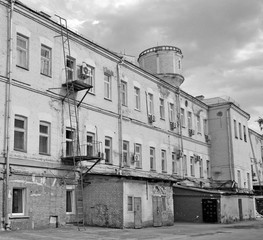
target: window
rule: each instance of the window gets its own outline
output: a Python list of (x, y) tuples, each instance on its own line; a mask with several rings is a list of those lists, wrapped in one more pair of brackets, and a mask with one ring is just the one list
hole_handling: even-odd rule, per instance
[(172, 152), (172, 173), (178, 173), (177, 158), (177, 156), (175, 152)]
[(28, 69), (29, 46), (29, 39), (26, 37), (19, 34), (17, 34), (17, 66), (27, 69)]
[(155, 161), (155, 148), (151, 147), (150, 148), (150, 170), (156, 170)]
[(140, 110), (141, 106), (140, 108), (140, 89), (136, 87), (134, 87), (134, 91), (135, 101), (135, 108), (136, 110)]
[(197, 119), (197, 129), (198, 133), (201, 133), (201, 126), (200, 117), (198, 114)]
[(239, 170), (237, 170), (237, 176), (238, 184), (238, 188), (241, 188), (241, 171)]
[(185, 127), (185, 111), (182, 107), (181, 109), (181, 126), (184, 127)]
[(161, 150), (161, 160), (162, 168), (162, 172), (166, 172), (167, 170), (167, 163), (166, 160), (167, 162), (166, 155), (166, 151), (165, 150)]
[(22, 151), (26, 151), (27, 143), (27, 118), (26, 118), (22, 116), (17, 116), (16, 114), (14, 122), (14, 150)]
[(210, 162), (208, 159), (206, 162), (206, 166), (207, 178), (210, 178), (211, 176), (210, 166)]
[(161, 119), (165, 119), (165, 112), (164, 103), (164, 99), (160, 98), (160, 117)]
[(13, 188), (12, 195), (12, 214), (19, 215), (24, 215), (25, 213), (25, 188)]
[(73, 81), (75, 76), (74, 77), (75, 64), (76, 60), (73, 58), (69, 56), (67, 56), (66, 63), (66, 69), (67, 79), (65, 80), (72, 81)]
[(86, 148), (86, 152), (87, 156), (94, 156), (95, 154), (95, 148), (94, 150), (95, 144), (94, 145), (95, 141), (95, 134), (93, 133), (87, 132), (86, 139), (86, 144), (87, 144)]
[(185, 154), (183, 157), (183, 165), (182, 163), (183, 167), (183, 175), (186, 176), (188, 175), (187, 168), (187, 157)]
[(242, 136), (243, 138), (242, 133), (242, 127), (240, 122), (239, 124), (239, 137), (242, 141)]
[(130, 166), (129, 155), (129, 142), (127, 141), (123, 141), (123, 165), (126, 166)]
[(67, 189), (66, 192), (66, 213), (74, 213), (74, 190), (72, 189)]
[(175, 122), (174, 109), (174, 104), (173, 103), (169, 103), (169, 121), (171, 122)]
[(234, 130), (235, 138), (238, 138), (237, 131), (237, 123), (235, 119), (234, 122)]
[(132, 196), (128, 196), (128, 197), (127, 201), (128, 211), (133, 211), (133, 197)]
[(154, 105), (153, 98), (153, 94), (149, 93), (148, 94), (148, 114), (150, 115), (154, 115)]
[(42, 154), (50, 154), (50, 123), (44, 122), (40, 122), (39, 129), (39, 153)]
[(192, 113), (188, 111), (187, 120), (188, 118), (188, 128), (191, 129), (192, 129)]
[(73, 146), (74, 136), (75, 130), (70, 128), (67, 128), (66, 131), (66, 156), (73, 156), (74, 149)]
[(191, 176), (195, 176), (195, 169), (194, 162), (194, 158), (192, 155), (190, 158), (190, 172)]
[(246, 128), (246, 126), (243, 126), (243, 131), (244, 137), (244, 141), (247, 142)]
[(121, 102), (123, 106), (127, 106), (127, 83), (123, 81), (121, 81)]
[(203, 127), (204, 135), (208, 135), (208, 128), (207, 119), (203, 119)]
[(112, 163), (112, 138), (108, 137), (105, 137), (105, 163)]
[(250, 181), (250, 175), (251, 174), (247, 173), (247, 188), (250, 189), (251, 182)]
[(49, 48), (43, 45), (41, 45), (41, 74), (49, 76), (51, 76), (51, 48)]
[(136, 162), (136, 166), (137, 168), (141, 168), (142, 166), (142, 148), (141, 144), (135, 143), (135, 150)]
[(106, 74), (104, 74), (104, 98), (107, 99), (111, 100), (111, 76), (110, 76)]
[[(89, 91), (89, 93), (95, 93), (95, 68), (85, 63), (84, 68), (85, 66), (85, 77), (84, 82), (87, 84), (91, 85), (92, 87)], [(81, 67), (83, 68), (83, 64)]]
[(203, 161), (204, 160), (200, 159), (199, 164), (199, 170), (200, 178), (203, 178)]

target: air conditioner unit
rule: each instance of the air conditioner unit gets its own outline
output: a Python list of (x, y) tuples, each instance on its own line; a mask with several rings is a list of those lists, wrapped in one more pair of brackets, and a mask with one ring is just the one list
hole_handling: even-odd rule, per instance
[(188, 130), (189, 134), (190, 137), (195, 134), (195, 131), (192, 129), (190, 129)]
[(132, 163), (139, 162), (139, 155), (135, 154), (133, 154), (132, 159)]
[(177, 159), (179, 159), (183, 156), (183, 152), (181, 150), (177, 150), (176, 155)]
[(170, 129), (173, 130), (176, 128), (176, 123), (174, 122), (170, 122)]
[(194, 154), (195, 163), (196, 162), (197, 162), (201, 161), (201, 157), (198, 155)]
[(80, 76), (78, 76), (82, 79), (85, 79), (91, 76), (91, 68), (89, 67), (85, 64), (84, 63), (81, 67), (80, 65)]
[(155, 122), (155, 116), (153, 115), (148, 115), (148, 119), (149, 123), (151, 123)]
[(205, 140), (208, 144), (211, 140), (211, 136), (209, 135), (205, 135)]

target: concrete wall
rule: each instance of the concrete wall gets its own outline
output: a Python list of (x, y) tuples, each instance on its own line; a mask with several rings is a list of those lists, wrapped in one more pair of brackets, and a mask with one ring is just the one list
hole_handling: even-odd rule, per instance
[(163, 226), (168, 225), (173, 225), (173, 198), (172, 187), (167, 184), (161, 182), (153, 183), (145, 181), (131, 180), (126, 180), (124, 183), (123, 207), (124, 213), (124, 227), (134, 227), (134, 211), (128, 211), (128, 196), (135, 197), (140, 197), (142, 206), (141, 205), (142, 211), (142, 226), (145, 227), (149, 226), (153, 226), (153, 196), (165, 197), (166, 209), (162, 211), (162, 219), (161, 221)]
[(255, 205), (254, 198), (251, 196), (237, 195), (233, 195), (227, 196), (223, 195), (221, 198), (221, 218), (220, 222), (223, 223), (231, 223), (236, 221), (240, 221), (240, 215), (238, 203), (238, 199), (242, 199), (242, 210), (243, 220), (255, 219)]

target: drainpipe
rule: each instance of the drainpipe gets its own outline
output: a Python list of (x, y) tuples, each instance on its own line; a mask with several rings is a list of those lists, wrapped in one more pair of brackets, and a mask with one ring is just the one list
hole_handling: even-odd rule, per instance
[(123, 140), (122, 135), (122, 122), (123, 118), (122, 111), (121, 92), (121, 86), (120, 69), (120, 65), (124, 64), (123, 59), (122, 57), (119, 62), (117, 64), (117, 75), (118, 93), (118, 130), (119, 152), (119, 167), (121, 168), (123, 167), (122, 150), (123, 146), (122, 145)]
[(226, 118), (227, 128), (228, 147), (229, 160), (230, 174), (231, 181), (235, 180), (234, 179), (234, 174), (233, 169), (234, 163), (233, 156), (233, 152), (232, 148), (233, 148), (232, 138), (231, 125), (230, 120), (231, 122), (230, 106), (229, 107), (227, 110), (226, 114), (227, 114)]
[[(182, 172), (183, 170), (184, 163), (183, 161), (184, 157), (183, 159), (183, 139), (182, 128), (181, 115), (181, 111), (180, 96), (180, 87), (178, 87), (178, 96), (177, 94), (178, 100), (178, 116), (179, 128), (180, 144), (181, 142), (180, 146), (181, 144), (180, 148), (182, 155), (181, 153), (181, 158), (182, 160), (181, 159), (182, 165), (181, 164)], [(184, 178), (184, 172), (183, 171), (182, 173), (182, 174)]]
[(8, 14), (8, 26), (7, 32), (8, 36), (7, 59), (7, 81), (6, 88), (5, 111), (5, 133), (4, 146), (5, 170), (5, 184), (4, 207), (4, 218), (5, 216), (4, 222), (5, 228), (8, 229), (10, 228), (9, 211), (9, 192), (10, 190), (9, 185), (10, 163), (10, 118), (11, 100), (11, 96), (12, 74), (12, 54), (13, 50), (12, 41), (13, 41), (12, 37), (13, 13), (15, 0), (10, 0), (10, 8)]

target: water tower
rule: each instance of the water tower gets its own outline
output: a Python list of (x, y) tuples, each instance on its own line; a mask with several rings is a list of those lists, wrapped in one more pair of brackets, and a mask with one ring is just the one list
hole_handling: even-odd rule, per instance
[(140, 67), (144, 70), (160, 78), (165, 81), (174, 86), (179, 86), (183, 83), (184, 79), (182, 75), (182, 59), (183, 57), (182, 52), (179, 48), (172, 46), (156, 46), (158, 47), (153, 47), (146, 50), (140, 53), (138, 60)]

